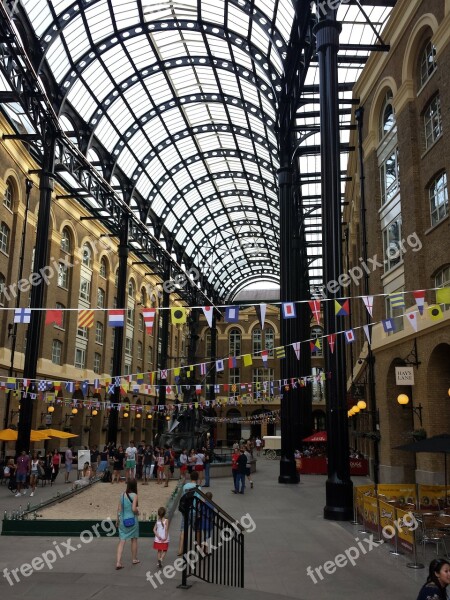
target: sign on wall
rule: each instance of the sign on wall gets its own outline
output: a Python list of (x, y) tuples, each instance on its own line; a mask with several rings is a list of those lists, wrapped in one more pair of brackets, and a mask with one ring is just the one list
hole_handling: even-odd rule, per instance
[(401, 366), (403, 367), (395, 367), (396, 385), (414, 385), (414, 367), (407, 367)]

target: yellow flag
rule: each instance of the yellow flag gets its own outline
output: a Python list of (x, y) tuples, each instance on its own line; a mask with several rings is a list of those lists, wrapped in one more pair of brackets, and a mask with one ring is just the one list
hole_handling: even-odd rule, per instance
[(249, 366), (252, 365), (252, 359), (251, 354), (246, 354), (242, 356), (243, 361), (243, 365), (245, 366)]
[(436, 300), (437, 304), (450, 304), (450, 287), (443, 287), (443, 288), (436, 290)]
[(429, 316), (432, 321), (438, 321), (442, 319), (443, 319), (443, 314), (442, 310), (440, 306), (436, 304), (437, 305), (432, 305), (428, 307), (428, 312)]
[(174, 376), (176, 377), (180, 375), (180, 373), (181, 369), (179, 368), (174, 368)]
[(182, 324), (186, 323), (187, 316), (186, 309), (183, 307), (174, 307), (172, 308), (171, 309), (171, 318), (172, 324)]

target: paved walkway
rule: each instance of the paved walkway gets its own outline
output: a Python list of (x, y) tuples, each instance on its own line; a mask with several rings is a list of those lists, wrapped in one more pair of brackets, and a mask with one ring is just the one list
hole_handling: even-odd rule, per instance
[[(246, 534), (245, 571), (245, 590), (216, 586), (193, 580), (190, 590), (177, 589), (182, 577), (178, 573), (174, 579), (166, 580), (156, 591), (146, 579), (146, 571), (155, 571), (156, 555), (150, 538), (140, 538), (139, 543), (140, 565), (132, 566), (128, 544), (124, 553), (124, 570), (114, 570), (117, 539), (101, 538), (86, 544), (74, 539), (70, 542), (75, 550), (70, 551), (64, 538), (0, 537), (0, 575), (6, 567), (10, 571), (51, 550), (70, 555), (57, 559), (50, 570), (46, 567), (25, 577), (19, 572), (20, 582), (10, 586), (4, 577), (0, 577), (0, 597), (10, 600), (124, 600), (125, 596), (133, 600), (147, 600), (155, 591), (160, 598), (177, 600), (192, 597), (253, 600), (312, 599), (378, 600), (384, 595), (400, 600), (414, 600), (426, 575), (426, 569), (416, 571), (405, 566), (410, 556), (393, 557), (384, 545), (374, 548), (355, 560), (355, 566), (342, 566), (322, 580), (316, 575), (316, 584), (307, 573), (307, 567), (318, 568), (353, 546), (368, 536), (358, 533), (358, 526), (326, 521), (322, 517), (325, 500), (325, 476), (303, 476), (301, 484), (294, 486), (278, 485), (277, 480), (279, 463), (261, 458), (258, 462), (254, 489), (246, 489), (244, 496), (231, 494), (231, 478), (212, 480), (210, 489), (216, 502), (237, 519), (248, 513), (256, 526), (254, 532)], [(176, 558), (180, 517), (177, 510), (171, 525), (171, 542), (165, 565), (172, 564)], [(2, 512), (18, 506), (18, 500), (0, 485), (0, 504)], [(65, 485), (58, 484), (52, 488), (40, 489), (38, 498), (53, 495)], [(424, 562), (428, 564), (433, 555), (427, 555)], [(370, 546), (366, 541), (363, 546), (369, 550)], [(356, 478), (361, 483), (366, 480)]]

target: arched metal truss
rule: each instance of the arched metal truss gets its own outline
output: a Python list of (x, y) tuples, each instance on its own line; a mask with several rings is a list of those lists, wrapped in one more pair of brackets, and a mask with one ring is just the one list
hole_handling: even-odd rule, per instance
[[(247, 285), (259, 279), (274, 281), (279, 277), (279, 214), (276, 176), (285, 144), (289, 144), (298, 177), (302, 236), (309, 255), (309, 276), (312, 287), (322, 283), (318, 79), (310, 35), (318, 7), (308, 0), (61, 0), (23, 0), (12, 4), (21, 32), (27, 32), (26, 46), (33, 49), (30, 60), (44, 83), (56, 114), (69, 116), (76, 127), (69, 137), (80, 139), (86, 156), (95, 147), (96, 165), (108, 182), (119, 181), (129, 207), (167, 249), (185, 263), (204, 268), (204, 278), (219, 297), (229, 299)], [(348, 135), (352, 85), (372, 50), (388, 50), (379, 35), (396, 0), (349, 0), (338, 9), (338, 20), (343, 23), (339, 67), (342, 84), (340, 104), (342, 152), (348, 152)], [(83, 170), (85, 182), (68, 190), (110, 227), (119, 220), (119, 211), (95, 177)], [(61, 168), (76, 177), (70, 150), (61, 148)], [(146, 241), (142, 253), (153, 258), (165, 255)], [(8, 83), (4, 66), (1, 89), (8, 93), (15, 88)], [(7, 108), (11, 98), (4, 96), (2, 102)], [(96, 190), (91, 198), (91, 178)], [(136, 220), (132, 227), (142, 232)], [(30, 100), (21, 98), (24, 107)]]

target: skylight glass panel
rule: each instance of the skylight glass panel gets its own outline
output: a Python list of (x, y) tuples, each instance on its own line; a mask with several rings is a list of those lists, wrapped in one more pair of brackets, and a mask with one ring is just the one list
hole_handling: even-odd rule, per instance
[(160, 161), (159, 157), (156, 157), (147, 165), (146, 170), (149, 175), (154, 182), (156, 182), (166, 173), (165, 167)]
[(153, 188), (153, 185), (149, 179), (144, 175), (138, 179), (136, 186), (136, 190), (145, 198), (147, 198), (150, 192)]
[(118, 28), (124, 28), (139, 23), (139, 16), (138, 2), (135, 0), (126, 1), (128, 0), (111, 0), (114, 12), (114, 18)]
[(202, 1), (201, 6), (201, 15), (203, 20), (214, 23), (223, 24), (224, 20), (224, 2), (217, 2), (217, 0), (210, 0), (208, 1)]
[(114, 33), (114, 30), (110, 15), (110, 12), (107, 0), (102, 0), (86, 10), (85, 13), (91, 37), (95, 43)]
[(118, 165), (122, 168), (125, 173), (130, 174), (136, 167), (138, 163), (129, 150), (126, 147), (120, 154), (118, 160)]
[(156, 105), (161, 104), (168, 101), (173, 98), (173, 93), (168, 85), (167, 80), (163, 72), (156, 72), (150, 77), (145, 80), (145, 84), (154, 104)]
[[(47, 59), (56, 80), (59, 82), (63, 79), (66, 73), (70, 70), (71, 66), (67, 56), (67, 54), (63, 45), (58, 37), (47, 52)], [(87, 39), (85, 39), (85, 46), (88, 47)], [(83, 47), (83, 39), (80, 39), (81, 45)]]
[(157, 216), (161, 216), (166, 206), (166, 202), (164, 198), (159, 195), (154, 199), (154, 200), (151, 205), (152, 210), (154, 211)]
[(137, 130), (134, 135), (130, 138), (128, 142), (128, 146), (137, 157), (142, 158), (150, 151), (150, 147), (148, 139), (144, 136), (141, 130)]
[(82, 81), (78, 80), (72, 88), (68, 95), (68, 99), (71, 104), (77, 109), (79, 113), (82, 118), (87, 118), (93, 111), (96, 107), (96, 102), (91, 93), (86, 87)]
[(42, 0), (38, 1), (34, 0), (22, 0), (21, 4), (22, 4), (27, 12), (31, 22), (33, 23), (33, 27), (39, 37), (52, 23), (53, 21), (52, 15), (48, 6), (47, 2)]
[(231, 61), (232, 59), (228, 45), (226, 41), (220, 37), (216, 36), (212, 34), (208, 33), (207, 35), (207, 39), (211, 54), (214, 58), (226, 61)]
[(227, 27), (242, 37), (247, 40), (249, 31), (249, 16), (244, 12), (235, 6), (230, 3), (228, 5), (228, 16)]
[(144, 35), (136, 37), (124, 41), (124, 44), (131, 57), (136, 69), (141, 70), (153, 64), (156, 60), (155, 56), (149, 44), (147, 36)]

